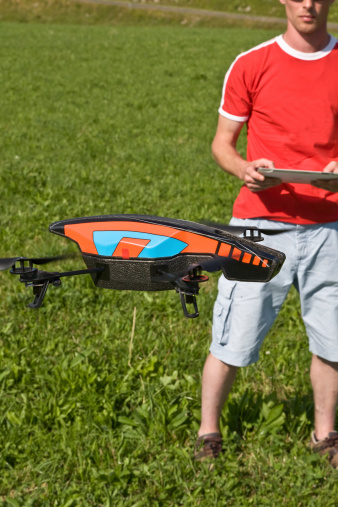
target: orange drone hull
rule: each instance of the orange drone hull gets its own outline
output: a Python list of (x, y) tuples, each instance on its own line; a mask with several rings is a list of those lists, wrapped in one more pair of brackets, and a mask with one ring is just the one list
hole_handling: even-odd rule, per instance
[(168, 281), (156, 281), (156, 275), (159, 271), (169, 273), (178, 273), (185, 270), (190, 266), (217, 257), (227, 261), (222, 264), (222, 271), (227, 278), (237, 280), (267, 282), (278, 273), (285, 259), (284, 254), (245, 239), (211, 227), (188, 221), (141, 215), (109, 215), (65, 220), (51, 224), (50, 231), (70, 239), (77, 243), (88, 268), (103, 267), (102, 273), (92, 273), (94, 284), (101, 288), (136, 290), (166, 290), (174, 288)]

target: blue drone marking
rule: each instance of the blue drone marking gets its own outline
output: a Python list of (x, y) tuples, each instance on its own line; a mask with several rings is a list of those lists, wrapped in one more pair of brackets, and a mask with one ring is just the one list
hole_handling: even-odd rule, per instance
[(143, 249), (137, 258), (151, 259), (167, 257), (171, 257), (180, 253), (188, 244), (174, 238), (147, 233), (143, 233), (128, 231), (94, 231), (93, 238), (98, 254), (104, 256), (112, 256), (120, 241), (125, 238), (149, 240), (149, 242)]

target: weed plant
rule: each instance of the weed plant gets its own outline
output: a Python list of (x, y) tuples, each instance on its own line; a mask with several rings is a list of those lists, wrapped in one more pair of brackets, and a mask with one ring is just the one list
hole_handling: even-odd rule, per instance
[[(106, 507), (169, 506), (281, 505), (294, 506), (337, 505), (337, 476), (324, 459), (310, 453), (306, 446), (313, 424), (313, 408), (309, 376), (310, 356), (296, 293), (292, 291), (262, 349), (259, 364), (240, 371), (235, 387), (222, 415), (222, 432), (226, 440), (225, 453), (212, 469), (193, 461), (193, 447), (199, 422), (201, 373), (210, 340), (212, 306), (217, 292), (217, 275), (200, 289), (200, 318), (192, 321), (184, 318), (175, 292), (153, 293), (122, 292), (96, 289), (88, 276), (65, 279), (61, 289), (51, 287), (40, 310), (34, 311), (25, 308), (33, 295), (7, 272), (0, 275), (0, 318), (0, 500), (4, 506), (102, 506)], [(238, 53), (273, 36), (276, 32), (240, 30), (183, 29), (170, 27), (119, 27), (1, 23), (0, 39), (2, 85), (0, 126), (1, 172), (0, 177), (1, 199), (0, 257), (23, 255), (34, 256), (78, 251), (75, 244), (48, 233), (48, 225), (56, 220), (91, 215), (123, 213), (151, 214), (197, 221), (205, 219), (228, 222), (240, 183), (217, 168), (211, 157), (210, 146), (215, 130), (224, 72)], [(51, 266), (54, 271), (83, 268), (80, 258)], [(245, 141), (241, 137), (240, 150), (245, 153)]]

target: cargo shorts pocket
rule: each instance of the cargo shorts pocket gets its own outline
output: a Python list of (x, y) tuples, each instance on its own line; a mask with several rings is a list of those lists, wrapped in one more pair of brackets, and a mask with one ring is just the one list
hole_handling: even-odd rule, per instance
[(231, 304), (231, 299), (223, 299), (221, 304), (217, 299), (214, 305), (213, 314), (213, 338), (218, 344), (225, 345), (227, 344), (229, 335), (228, 330), (228, 320)]

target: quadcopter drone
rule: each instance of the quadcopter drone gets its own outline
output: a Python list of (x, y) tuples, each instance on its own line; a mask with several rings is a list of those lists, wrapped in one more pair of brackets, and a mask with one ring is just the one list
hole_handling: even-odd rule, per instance
[[(33, 258), (19, 257), (0, 259), (0, 270), (10, 269), (11, 274), (18, 275), (20, 282), (33, 289), (34, 301), (27, 306), (31, 308), (39, 308), (43, 301), (49, 285), (61, 286), (61, 278), (85, 274), (90, 274), (96, 287), (108, 289), (144, 291), (154, 291), (175, 290), (179, 294), (184, 314), (187, 318), (196, 318), (199, 314), (196, 299), (201, 284), (209, 279), (202, 271), (211, 272), (222, 271), (225, 277), (231, 280), (259, 282), (268, 282), (279, 273), (286, 256), (281, 252), (256, 244), (263, 240), (262, 233), (270, 233), (253, 228), (211, 225), (205, 225), (189, 221), (152, 216), (131, 215), (110, 215), (78, 218), (54, 222), (49, 227), (50, 232), (70, 239), (78, 245), (87, 269), (67, 272), (49, 272), (38, 269), (33, 264), (39, 265), (66, 257)], [(193, 312), (188, 312), (187, 305), (193, 305)]]

